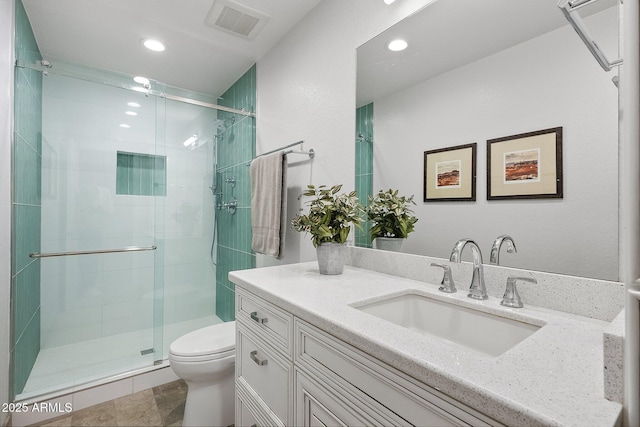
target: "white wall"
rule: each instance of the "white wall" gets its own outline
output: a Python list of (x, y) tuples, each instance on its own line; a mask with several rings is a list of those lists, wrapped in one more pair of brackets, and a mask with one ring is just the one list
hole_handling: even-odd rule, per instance
[[(493, 239), (501, 234), (511, 234), (516, 242), (518, 253), (513, 255), (503, 254), (500, 259), (508, 266), (612, 280), (618, 278), (617, 131), (617, 90), (610, 79), (616, 72), (605, 73), (590, 54), (569, 25), (374, 102), (374, 189), (398, 188), (402, 194), (414, 194), (418, 203), (415, 212), (420, 219), (404, 247), (407, 252), (447, 258), (456, 240), (465, 237), (475, 238), (487, 258)], [(564, 199), (555, 200), (486, 201), (486, 140), (549, 128), (563, 126)], [(423, 151), (477, 142), (477, 202), (422, 203)], [(588, 19), (588, 27), (597, 34), (599, 43), (607, 45), (616, 43), (616, 30), (610, 28), (616, 17), (616, 7)]]
[[(362, 0), (323, 0), (267, 55), (257, 63), (257, 154), (300, 140), (305, 140), (304, 149), (313, 148), (317, 153), (312, 163), (299, 155), (289, 156), (288, 181), (288, 221), (299, 211), (300, 203), (297, 198), (307, 184), (322, 185), (343, 184), (346, 191), (354, 190), (356, 58), (357, 47), (424, 5), (428, 0), (406, 0), (387, 7), (382, 1)], [(308, 236), (288, 229), (282, 263), (315, 260), (315, 252)], [(277, 263), (272, 258), (257, 256), (257, 266)]]
[[(0, 197), (0, 404), (9, 402), (9, 396), (10, 316), (9, 307), (10, 309), (11, 255), (11, 184), (11, 156), (12, 126), (13, 84), (13, 43), (14, 19), (13, 0), (0, 0), (0, 164)], [(8, 414), (0, 412), (0, 426), (5, 424)]]

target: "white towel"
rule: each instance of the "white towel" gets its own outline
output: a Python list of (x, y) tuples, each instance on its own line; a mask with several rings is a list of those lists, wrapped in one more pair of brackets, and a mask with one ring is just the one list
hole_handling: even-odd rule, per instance
[(283, 252), (286, 227), (286, 206), (287, 202), (286, 181), (287, 159), (285, 153), (281, 151), (273, 154), (258, 157), (252, 161), (250, 166), (251, 196), (252, 244), (252, 248), (255, 252), (280, 258)]

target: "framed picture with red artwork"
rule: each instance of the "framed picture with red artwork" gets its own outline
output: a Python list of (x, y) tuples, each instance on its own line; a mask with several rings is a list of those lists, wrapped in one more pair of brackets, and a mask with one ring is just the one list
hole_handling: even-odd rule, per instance
[(438, 149), (424, 152), (423, 202), (446, 201), (476, 201), (476, 157), (477, 143), (468, 144)]
[(548, 129), (493, 139), (487, 141), (487, 200), (522, 199), (563, 198), (562, 153), (562, 127)]

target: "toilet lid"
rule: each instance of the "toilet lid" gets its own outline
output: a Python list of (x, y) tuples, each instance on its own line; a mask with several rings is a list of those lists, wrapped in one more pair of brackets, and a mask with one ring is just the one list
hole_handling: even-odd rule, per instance
[(169, 349), (171, 353), (178, 356), (193, 357), (228, 352), (235, 349), (235, 343), (236, 339), (235, 330), (235, 321), (216, 324), (202, 328), (188, 333), (184, 335), (172, 342)]

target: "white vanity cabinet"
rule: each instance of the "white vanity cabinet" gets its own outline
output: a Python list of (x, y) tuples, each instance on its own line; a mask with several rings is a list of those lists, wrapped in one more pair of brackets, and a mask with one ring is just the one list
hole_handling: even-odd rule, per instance
[(419, 382), (342, 341), (237, 286), (236, 292), (237, 345), (236, 360), (236, 425), (285, 425), (308, 426), (326, 425), (371, 426), (403, 426), (418, 425), (422, 426), (501, 425), (495, 421), (428, 386)]

